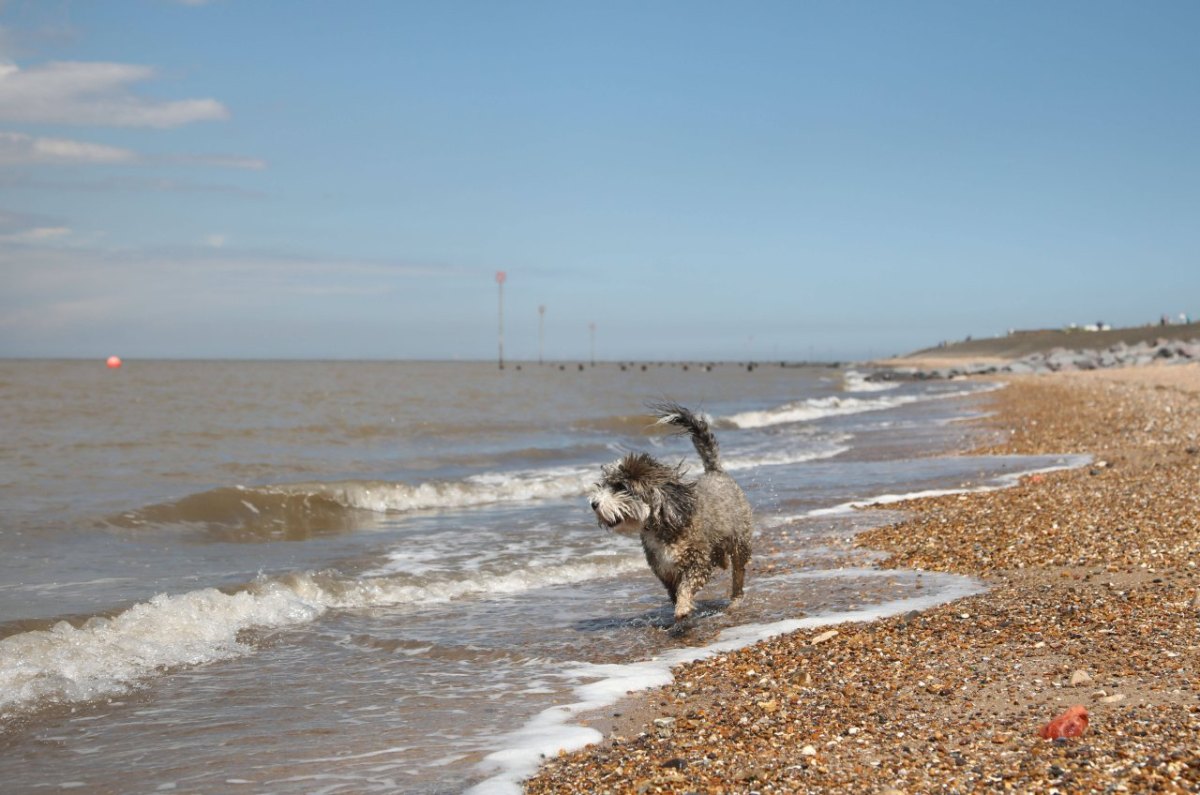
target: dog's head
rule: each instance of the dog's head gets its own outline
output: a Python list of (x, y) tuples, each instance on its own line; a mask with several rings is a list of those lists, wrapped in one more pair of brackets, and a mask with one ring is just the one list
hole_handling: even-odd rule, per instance
[(682, 465), (674, 467), (665, 466), (646, 453), (635, 453), (603, 468), (601, 480), (594, 485), (589, 495), (589, 502), (601, 526), (620, 533), (637, 534), (651, 524), (658, 524), (667, 527), (678, 527), (686, 523), (691, 514), (692, 498), (691, 484), (684, 483)]

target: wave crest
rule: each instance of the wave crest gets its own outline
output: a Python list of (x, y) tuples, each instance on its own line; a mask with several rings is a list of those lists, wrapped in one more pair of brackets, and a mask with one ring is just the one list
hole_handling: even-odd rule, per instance
[(177, 595), (161, 594), (111, 617), (92, 617), (77, 627), (63, 620), (49, 629), (23, 632), (0, 639), (0, 715), (22, 712), (52, 704), (89, 701), (129, 691), (143, 678), (181, 666), (197, 665), (245, 655), (254, 649), (244, 633), (282, 628), (313, 622), (330, 610), (410, 605), (415, 607), (466, 598), (516, 594), (540, 588), (621, 575), (645, 567), (637, 555), (612, 554), (570, 563), (535, 565), (502, 572), (478, 573), (463, 578), (394, 576), (351, 578), (331, 573), (300, 572), (262, 580), (231, 594), (211, 587)]

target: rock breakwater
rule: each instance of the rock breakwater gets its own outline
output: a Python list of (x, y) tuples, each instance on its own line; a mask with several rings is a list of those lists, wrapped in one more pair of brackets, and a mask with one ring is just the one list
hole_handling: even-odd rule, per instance
[(896, 367), (872, 373), (865, 380), (873, 382), (944, 379), (973, 375), (1022, 374), (1096, 370), (1120, 367), (1143, 366), (1154, 363), (1177, 364), (1200, 361), (1200, 339), (1188, 341), (1161, 339), (1156, 341), (1132, 344), (1118, 343), (1100, 350), (1077, 350), (1061, 348), (1031, 354), (1004, 364), (988, 363), (958, 363), (939, 368)]

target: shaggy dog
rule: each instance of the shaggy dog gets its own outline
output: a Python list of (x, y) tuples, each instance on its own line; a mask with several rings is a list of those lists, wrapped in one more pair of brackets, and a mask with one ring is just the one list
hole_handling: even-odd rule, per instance
[(664, 465), (646, 453), (633, 453), (603, 468), (602, 477), (588, 496), (600, 525), (616, 532), (640, 535), (647, 562), (667, 590), (674, 605), (674, 618), (677, 623), (687, 619), (694, 608), (694, 595), (705, 585), (716, 567), (725, 568), (732, 564), (731, 601), (742, 597), (745, 567), (750, 557), (751, 511), (743, 490), (720, 467), (717, 442), (706, 420), (676, 403), (663, 403), (649, 407), (659, 417), (658, 424), (672, 425), (690, 436), (705, 468), (697, 480), (686, 480), (682, 462), (675, 466)]

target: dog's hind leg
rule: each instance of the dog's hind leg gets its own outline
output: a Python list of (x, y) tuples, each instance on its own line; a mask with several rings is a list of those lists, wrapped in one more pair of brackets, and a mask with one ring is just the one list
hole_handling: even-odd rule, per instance
[(732, 564), (731, 577), (732, 581), (730, 599), (734, 601), (738, 600), (743, 596), (744, 588), (745, 567), (750, 557), (749, 549), (743, 545), (736, 545), (730, 556)]

